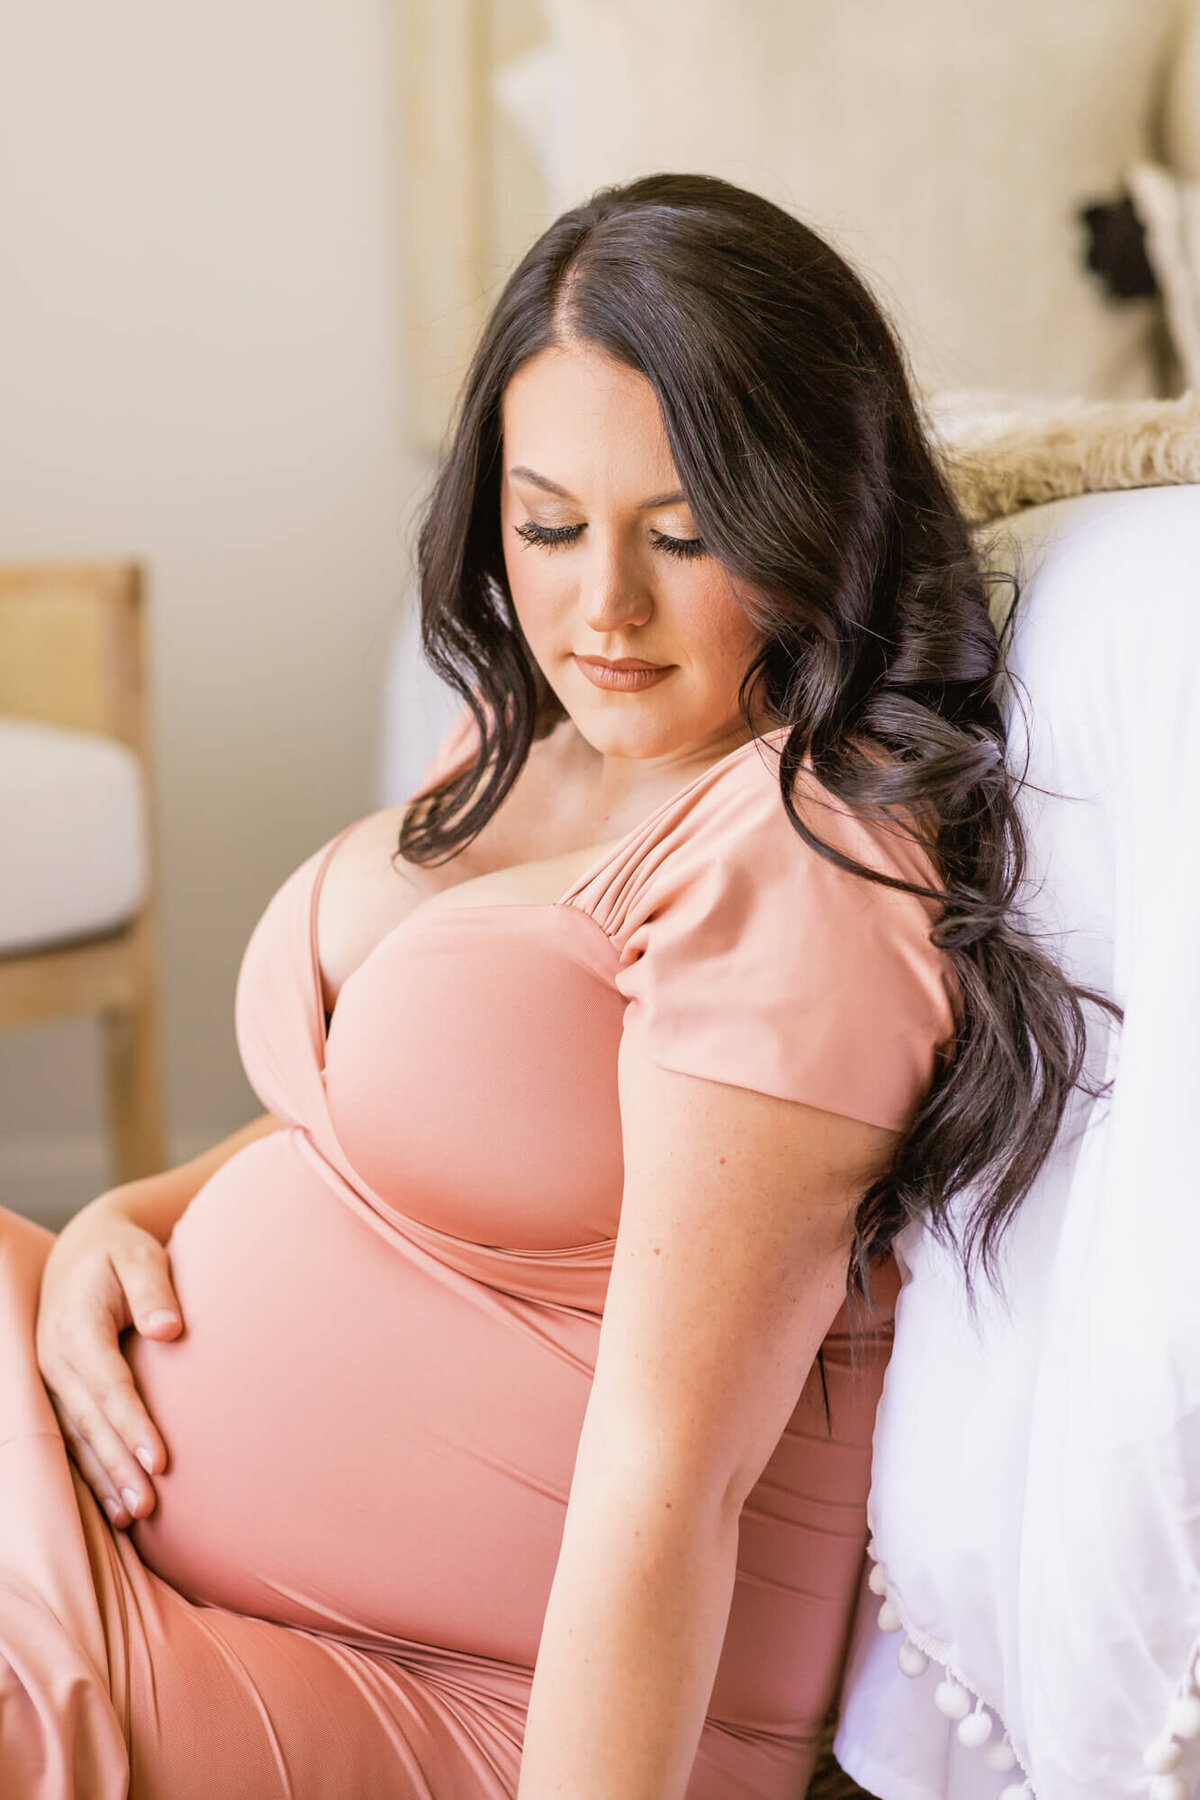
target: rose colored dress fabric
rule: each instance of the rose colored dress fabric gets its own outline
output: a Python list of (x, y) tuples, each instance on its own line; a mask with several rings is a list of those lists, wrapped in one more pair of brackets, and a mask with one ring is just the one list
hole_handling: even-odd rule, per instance
[[(624, 1030), (660, 1065), (903, 1128), (955, 1030), (947, 959), (927, 942), (934, 904), (855, 879), (810, 851), (783, 813), (773, 735), (739, 748), (679, 790), (556, 902), (417, 910), (389, 932), (345, 982), (326, 1032), (315, 946), (315, 898), (341, 832), (283, 883), (251, 936), (239, 977), (235, 1023), (245, 1070), (259, 1098), (288, 1128), (244, 1147), (201, 1188), (167, 1244), (186, 1329), (170, 1344), (127, 1335), (122, 1344), (170, 1455), (152, 1517), (115, 1532), (68, 1457), (33, 1354), (36, 1293), (51, 1233), (0, 1208), (0, 1789), (7, 1800), (499, 1800), (516, 1792), (525, 1711), (594, 1363), (623, 1190), (616, 1054)], [(737, 1584), (687, 1800), (801, 1800), (840, 1675), (864, 1559), (873, 1418), (891, 1343), (898, 1274), (886, 1261), (852, 1367), (845, 1308), (823, 1342), (832, 1436), (816, 1367), (741, 1517)], [(928, 862), (898, 831), (856, 822), (807, 772), (815, 830), (877, 867), (935, 884)], [(423, 789), (465, 756), (475, 729), (465, 710), (421, 783)]]

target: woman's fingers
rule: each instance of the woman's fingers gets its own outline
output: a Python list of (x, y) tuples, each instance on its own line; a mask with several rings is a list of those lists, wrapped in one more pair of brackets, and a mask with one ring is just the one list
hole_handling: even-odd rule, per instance
[(151, 1471), (158, 1472), (165, 1464), (165, 1453), (138, 1394), (128, 1363), (118, 1348), (93, 1335), (88, 1344), (85, 1358), (79, 1357), (60, 1368), (56, 1385), (60, 1402), (77, 1435), (90, 1446), (105, 1473), (107, 1489), (119, 1493), (129, 1513), (142, 1517), (154, 1508), (155, 1492), (147, 1471), (135, 1451), (142, 1446), (148, 1453)]
[(131, 1326), (160, 1341), (174, 1339), (182, 1330), (182, 1315), (172, 1287), (166, 1248), (146, 1230), (119, 1215), (83, 1218), (64, 1227), (43, 1272), (36, 1332), (37, 1361), (73, 1458), (103, 1504), (117, 1498), (126, 1516), (118, 1518), (108, 1506), (114, 1524), (151, 1513), (157, 1500), (150, 1475), (166, 1468), (167, 1450), (145, 1407), (120, 1344), (121, 1333)]
[(126, 1297), (129, 1321), (143, 1334), (170, 1340), (182, 1328), (181, 1313), (170, 1279), (168, 1255), (164, 1246), (148, 1233), (139, 1231), (110, 1249), (110, 1258)]
[[(168, 1255), (164, 1246), (149, 1234), (139, 1231), (134, 1237), (113, 1247), (109, 1256), (125, 1297), (125, 1310), (117, 1323), (122, 1329), (127, 1319), (142, 1336), (171, 1342), (182, 1333), (182, 1313), (170, 1279)], [(103, 1344), (99, 1361), (95, 1353), (88, 1356), (87, 1369), (105, 1412), (148, 1473), (158, 1473), (166, 1467), (167, 1449), (145, 1406), (124, 1355), (119, 1349), (119, 1336), (116, 1349), (110, 1354)], [(100, 1395), (98, 1383), (108, 1371), (107, 1391)]]
[(52, 1391), (50, 1395), (69, 1454), (87, 1483), (103, 1506), (114, 1526), (125, 1527), (131, 1522), (130, 1514), (103, 1465), (87, 1441), (79, 1433), (56, 1395)]

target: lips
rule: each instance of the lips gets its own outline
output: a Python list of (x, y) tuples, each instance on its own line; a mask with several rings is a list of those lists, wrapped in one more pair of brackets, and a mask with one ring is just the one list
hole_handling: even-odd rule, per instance
[(649, 670), (662, 668), (668, 665), (661, 665), (634, 658), (619, 659), (619, 660), (577, 655), (576, 660), (604, 668), (619, 670), (629, 669), (634, 670)]
[(650, 665), (638, 659), (625, 659), (611, 663), (605, 660), (575, 657), (581, 674), (593, 687), (614, 692), (634, 693), (643, 691), (666, 680), (675, 665)]

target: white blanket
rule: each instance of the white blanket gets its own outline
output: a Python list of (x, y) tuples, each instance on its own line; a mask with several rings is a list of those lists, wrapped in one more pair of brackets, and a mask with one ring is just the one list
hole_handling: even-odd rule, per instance
[[(1200, 485), (1081, 496), (1033, 509), (1003, 527), (1025, 545), (1029, 582), (1016, 610), (1007, 668), (1025, 687), (1010, 691), (1012, 770), (1030, 761), (1022, 806), (1033, 855), (1022, 905), (1076, 980), (1105, 989), (1127, 1008), (1123, 1029), (1089, 1006), (1091, 1084), (1116, 1076), (1107, 1100), (1077, 1094), (1056, 1146), (1004, 1242), (1007, 1311), (981, 1282), (979, 1326), (970, 1323), (951, 1254), (913, 1226), (896, 1243), (904, 1281), (877, 1423), (869, 1513), (876, 1578), (907, 1629), (879, 1630), (882, 1595), (862, 1587), (834, 1747), (842, 1767), (882, 1800), (993, 1800), (1010, 1790), (1042, 1800), (1188, 1800), (1200, 1787), (1200, 1701), (1192, 1672), (1200, 1638)], [(946, 1666), (993, 1721), (987, 1744), (967, 1749), (933, 1697), (946, 1667), (906, 1676), (896, 1660), (907, 1636)], [(1007, 1775), (992, 1765), (1007, 1729), (1018, 1760)], [(963, 1720), (967, 1738), (987, 1727)]]

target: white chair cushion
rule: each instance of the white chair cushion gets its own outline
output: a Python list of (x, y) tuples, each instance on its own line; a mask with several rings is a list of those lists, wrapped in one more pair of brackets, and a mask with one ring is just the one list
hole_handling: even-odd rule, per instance
[(147, 841), (143, 779), (139, 758), (127, 744), (93, 733), (11, 718), (0, 718), (0, 955), (49, 947), (116, 929), (136, 915), (147, 892)]

